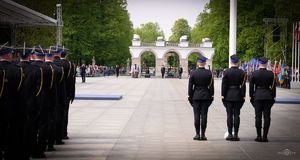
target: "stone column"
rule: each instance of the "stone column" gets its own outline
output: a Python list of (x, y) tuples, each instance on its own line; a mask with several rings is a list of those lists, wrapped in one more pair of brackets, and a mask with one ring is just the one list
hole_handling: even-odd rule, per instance
[(163, 58), (156, 58), (156, 65), (155, 69), (156, 67), (155, 73), (155, 77), (161, 77), (161, 68), (163, 64), (166, 68), (166, 64), (165, 66)]
[(188, 59), (180, 59), (180, 65), (181, 65), (183, 69), (182, 78), (187, 78), (188, 76)]

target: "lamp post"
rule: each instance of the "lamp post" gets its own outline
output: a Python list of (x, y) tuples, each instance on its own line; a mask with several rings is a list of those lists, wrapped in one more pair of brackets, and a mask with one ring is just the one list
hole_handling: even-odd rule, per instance
[[(229, 61), (227, 61), (230, 62), (230, 56), (236, 53), (236, 39), (237, 23), (237, 0), (230, 0), (230, 24), (229, 41)], [(229, 67), (230, 67), (230, 63), (229, 63)]]

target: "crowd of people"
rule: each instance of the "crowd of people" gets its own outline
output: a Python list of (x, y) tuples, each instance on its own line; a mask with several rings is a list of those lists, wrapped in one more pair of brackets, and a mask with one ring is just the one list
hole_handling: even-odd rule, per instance
[(45, 158), (45, 151), (55, 151), (55, 145), (59, 145), (64, 144), (63, 139), (69, 139), (67, 130), (68, 124), (68, 118), (69, 106), (73, 101), (75, 97), (75, 84), (76, 66), (66, 59), (68, 50), (63, 47), (51, 47), (48, 49), (43, 49), (40, 47), (26, 48), (25, 46), (20, 48), (12, 48), (1, 44), (0, 49), (0, 126), (0, 160), (28, 160), (31, 158)]

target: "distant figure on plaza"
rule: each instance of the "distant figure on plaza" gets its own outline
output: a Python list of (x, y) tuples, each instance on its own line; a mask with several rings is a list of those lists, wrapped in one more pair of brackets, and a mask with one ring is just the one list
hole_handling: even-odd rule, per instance
[[(261, 142), (268, 142), (268, 138), (267, 138), (271, 120), (271, 109), (275, 101), (276, 93), (276, 84), (275, 86), (276, 79), (275, 74), (271, 71), (267, 70), (267, 65), (268, 59), (264, 57), (262, 57), (258, 59), (259, 65), (259, 70), (254, 71), (252, 77), (250, 78), (249, 91), (250, 101), (254, 107), (255, 109), (255, 124), (257, 133), (257, 137), (254, 141)], [(261, 133), (262, 126), (262, 115), (264, 118), (263, 133), (263, 137)]]
[[(189, 95), (188, 99), (190, 103), (193, 107), (194, 115), (194, 124), (196, 131), (196, 136), (192, 139), (197, 140), (207, 140), (205, 134), (207, 123), (207, 117), (208, 109), (214, 99), (214, 84), (213, 75), (210, 70), (205, 69), (206, 62), (207, 58), (203, 57), (201, 57), (197, 62), (197, 64), (198, 68), (194, 70), (191, 74), (189, 79), (188, 90), (188, 95)], [(200, 134), (200, 127), (201, 129), (201, 137)], [(201, 128), (200, 125), (200, 121), (201, 123)]]
[(139, 66), (136, 64), (134, 64), (134, 65), (131, 69), (132, 78), (138, 78), (139, 70)]
[(161, 71), (162, 78), (164, 78), (165, 70), (164, 64), (163, 66), (162, 64)]
[[(224, 74), (222, 79), (221, 92), (222, 101), (226, 109), (227, 115), (227, 121), (228, 135), (225, 140), (232, 141), (239, 141), (238, 132), (239, 132), (240, 118), (240, 110), (242, 107), (245, 101), (246, 86), (245, 85), (247, 78), (247, 74), (242, 70), (238, 68), (239, 59), (236, 55), (232, 55), (230, 58), (231, 62), (231, 68), (225, 70)], [(233, 128), (234, 126), (234, 135), (232, 134)]]
[(117, 64), (116, 67), (116, 69), (115, 70), (117, 79), (119, 77), (120, 69), (120, 68)]
[(82, 64), (81, 68), (80, 66), (80, 74), (82, 79), (82, 83), (85, 83), (86, 79), (86, 69), (87, 69), (85, 64)]
[(179, 79), (183, 78), (182, 77), (183, 70), (182, 66), (180, 66), (179, 71)]

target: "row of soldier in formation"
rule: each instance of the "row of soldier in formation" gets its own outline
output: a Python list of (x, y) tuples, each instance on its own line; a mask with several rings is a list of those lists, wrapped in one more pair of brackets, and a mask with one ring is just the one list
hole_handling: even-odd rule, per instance
[[(25, 46), (21, 48), (13, 48), (2, 45), (0, 51), (0, 115), (0, 160), (4, 159), (11, 160), (24, 160), (32, 158), (45, 158), (45, 151), (55, 151), (54, 145), (64, 144), (63, 139), (68, 139), (67, 131), (69, 104), (73, 102), (75, 94), (75, 84), (76, 66), (66, 59), (68, 50), (62, 47), (50, 47), (49, 49), (35, 48), (25, 48)], [(18, 60), (14, 59), (12, 55), (18, 55)]]
[[(250, 101), (255, 110), (255, 124), (257, 135), (254, 141), (261, 142), (268, 142), (268, 134), (271, 120), (270, 116), (272, 107), (275, 101), (276, 93), (276, 87), (275, 85), (276, 77), (272, 71), (267, 70), (267, 65), (268, 59), (262, 56), (259, 60), (259, 70), (255, 71), (250, 77), (249, 90)], [(240, 122), (240, 110), (245, 102), (247, 74), (242, 70), (238, 68), (239, 59), (235, 54), (230, 57), (231, 61), (231, 68), (225, 70), (222, 80), (221, 91), (223, 105), (226, 106), (228, 135), (225, 140), (232, 141), (238, 141), (240, 140), (238, 135)], [(196, 131), (196, 135), (193, 140), (207, 140), (205, 134), (207, 123), (207, 117), (208, 109), (214, 99), (214, 82), (212, 72), (206, 69), (205, 70), (206, 61), (206, 57), (201, 57), (197, 62), (198, 68), (191, 72), (189, 80), (188, 95), (189, 95), (188, 100), (193, 107), (194, 115), (194, 124)], [(264, 118), (264, 124), (262, 124), (262, 115)], [(199, 133), (201, 128), (201, 134)]]

